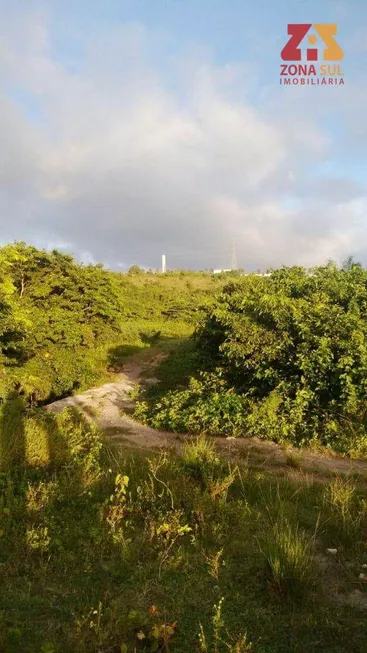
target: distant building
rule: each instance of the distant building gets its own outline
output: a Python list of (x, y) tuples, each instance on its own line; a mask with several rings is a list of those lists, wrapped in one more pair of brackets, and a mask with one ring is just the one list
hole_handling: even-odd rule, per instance
[(230, 272), (233, 270), (231, 269), (215, 269), (214, 271), (213, 269), (213, 274), (219, 274), (225, 272)]

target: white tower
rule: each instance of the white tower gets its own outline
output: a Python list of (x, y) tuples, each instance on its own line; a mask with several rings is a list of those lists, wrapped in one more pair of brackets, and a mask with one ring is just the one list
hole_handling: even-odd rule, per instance
[(162, 273), (165, 273), (166, 271), (166, 258), (165, 254), (162, 254)]

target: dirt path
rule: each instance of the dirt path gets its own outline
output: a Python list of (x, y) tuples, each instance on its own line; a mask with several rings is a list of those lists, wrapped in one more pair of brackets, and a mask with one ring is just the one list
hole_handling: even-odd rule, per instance
[[(153, 383), (157, 381), (154, 377), (154, 368), (164, 356), (158, 349), (151, 348), (135, 355), (124, 366), (123, 373), (118, 375), (115, 381), (89, 390), (79, 395), (71, 396), (48, 405), (47, 409), (59, 413), (65, 406), (76, 406), (83, 412), (87, 419), (98, 424), (112, 442), (128, 447), (147, 449), (168, 449), (179, 450), (187, 436), (165, 432), (161, 432), (136, 422), (129, 416), (135, 407), (130, 397), (131, 390), (144, 376), (144, 383)], [(250, 438), (239, 439), (218, 437), (214, 439), (220, 453), (232, 459), (247, 461), (252, 466), (279, 474), (292, 471), (287, 463), (290, 452), (295, 453), (300, 460), (300, 466), (303, 472), (317, 475), (319, 480), (328, 480), (333, 473), (359, 473), (361, 481), (367, 481), (367, 461), (346, 459), (335, 456), (328, 457), (315, 453), (286, 449), (273, 443)]]
[(84, 414), (87, 419), (96, 423), (108, 436), (111, 441), (134, 447), (151, 449), (158, 448), (179, 448), (179, 440), (174, 434), (160, 432), (134, 421), (129, 415), (135, 408), (129, 394), (144, 373), (144, 383), (155, 382), (154, 378), (147, 377), (164, 355), (153, 349), (149, 349), (137, 354), (123, 366), (123, 374), (117, 375), (116, 381), (93, 388), (79, 395), (71, 396), (48, 405), (47, 409), (57, 413), (67, 406), (77, 406)]

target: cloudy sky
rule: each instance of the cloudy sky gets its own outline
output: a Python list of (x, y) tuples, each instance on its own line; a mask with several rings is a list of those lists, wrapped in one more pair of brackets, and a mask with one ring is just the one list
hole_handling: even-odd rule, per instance
[[(134, 263), (149, 267), (159, 267), (161, 254), (166, 253), (168, 267), (230, 267), (232, 239), (236, 240), (237, 264), (249, 270), (285, 264), (315, 265), (331, 258), (340, 261), (350, 254), (367, 265), (367, 0), (42, 0), (0, 0), (0, 243), (22, 240), (44, 247), (72, 252), (80, 259), (123, 269)], [(287, 23), (338, 23), (338, 42), (344, 50), (344, 86), (279, 86), (280, 52), (287, 40)]]

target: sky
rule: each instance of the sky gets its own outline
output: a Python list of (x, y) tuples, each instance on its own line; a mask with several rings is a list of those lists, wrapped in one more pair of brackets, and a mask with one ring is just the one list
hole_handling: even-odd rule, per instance
[[(238, 266), (250, 271), (288, 265), (314, 266), (331, 259), (341, 262), (350, 255), (367, 266), (367, 1), (361, 0), (57, 0), (0, 0), (0, 245), (19, 239), (46, 249), (58, 248), (87, 263), (101, 263), (121, 271), (133, 264), (156, 269), (165, 253), (168, 268), (230, 268), (234, 241)], [(341, 64), (345, 85), (309, 86), (280, 86), (281, 51), (288, 40), (288, 23), (337, 23), (337, 41), (345, 52)]]

